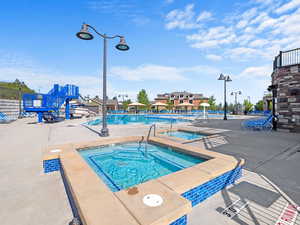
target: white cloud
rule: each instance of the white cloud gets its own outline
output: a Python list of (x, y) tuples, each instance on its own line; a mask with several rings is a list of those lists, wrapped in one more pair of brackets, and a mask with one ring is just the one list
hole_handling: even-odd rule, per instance
[(268, 44), (268, 41), (265, 39), (257, 39), (255, 40), (250, 43), (249, 44), (250, 47), (260, 47), (264, 46)]
[(214, 75), (220, 72), (217, 68), (206, 66), (201, 65), (188, 67), (177, 67), (157, 65), (149, 64), (141, 65), (137, 67), (133, 68), (125, 67), (113, 67), (110, 73), (114, 76), (120, 77), (121, 79), (131, 81), (145, 81), (152, 80), (163, 81), (176, 82), (181, 81), (188, 80), (189, 75), (192, 73), (204, 75)]
[[(240, 11), (229, 19), (217, 21), (215, 17), (217, 26), (209, 26), (212, 24), (202, 24), (202, 26), (197, 23), (198, 19), (194, 17), (195, 13), (193, 9), (193, 15), (189, 19), (189, 24), (196, 24), (200, 27), (194, 26), (197, 30), (184, 35), (190, 47), (201, 49), (209, 49), (211, 54), (216, 55), (214, 51), (219, 52), (222, 47), (223, 51), (222, 57), (227, 57), (241, 61), (249, 61), (255, 59), (272, 60), (279, 50), (284, 50), (299, 47), (300, 43), (299, 34), (300, 36), (300, 8), (296, 10), (291, 11), (300, 5), (300, 0), (292, 0), (287, 3), (280, 6), (279, 0), (270, 1), (268, 0), (253, 0), (254, 6)], [(279, 16), (274, 14), (274, 10), (284, 13)], [(172, 27), (172, 29), (181, 27), (177, 24)], [(200, 17), (204, 19), (204, 14)]]
[(180, 10), (178, 9), (173, 10), (166, 15), (166, 22), (167, 20), (166, 28), (170, 30), (171, 29), (179, 28), (180, 29), (191, 29), (199, 27), (200, 26), (192, 21), (195, 14), (193, 10), (194, 6), (193, 4), (190, 4), (186, 6), (184, 10)]
[(207, 57), (206, 58), (210, 60), (217, 61), (219, 61), (223, 59), (222, 56), (213, 54), (209, 54), (205, 56)]
[(111, 73), (115, 76), (117, 76), (125, 80), (135, 81), (156, 80), (166, 80), (173, 81), (184, 80), (186, 79), (183, 74), (182, 71), (175, 67), (171, 67), (158, 65), (147, 64), (149, 65), (142, 65), (135, 68), (125, 67), (127, 66), (118, 67), (114, 67), (111, 69)]
[(201, 13), (200, 14), (197, 18), (196, 21), (199, 22), (205, 20), (211, 19), (212, 18), (212, 14), (211, 13), (207, 11), (204, 11)]
[(210, 48), (219, 46), (219, 45), (232, 43), (236, 37), (231, 27), (227, 28), (223, 26), (219, 26), (217, 27), (213, 27), (208, 30), (199, 30), (199, 33), (195, 34), (189, 35), (186, 37), (188, 41), (190, 41), (194, 42), (191, 46), (195, 48)]
[(239, 22), (238, 23), (236, 26), (238, 29), (244, 28), (248, 23), (248, 21), (246, 20), (242, 20)]
[(285, 4), (284, 4), (275, 10), (276, 13), (280, 14), (290, 10), (294, 9), (299, 6), (300, 6), (300, 0), (291, 0), (291, 1)]
[(149, 23), (150, 21), (150, 19), (146, 17), (142, 16), (137, 16), (133, 18), (132, 21), (134, 23), (139, 26), (143, 26)]
[(245, 77), (248, 78), (256, 78), (254, 77), (261, 78), (270, 78), (271, 73), (272, 71), (272, 67), (269, 65), (263, 65), (265, 66), (249, 67), (245, 68), (239, 75), (238, 77), (241, 78)]
[(80, 86), (80, 91), (82, 94), (99, 95), (101, 82), (99, 78), (100, 77), (88, 75), (78, 75), (80, 74), (70, 76), (60, 73), (55, 72), (32, 69), (21, 67), (0, 67), (0, 80), (7, 81), (12, 81), (16, 79), (23, 81), (31, 87), (36, 90), (40, 90), (43, 92), (48, 92), (52, 88), (53, 84), (58, 84), (63, 85), (68, 84), (72, 84)]
[(169, 4), (173, 3), (175, 1), (173, 0), (165, 0), (166, 3)]

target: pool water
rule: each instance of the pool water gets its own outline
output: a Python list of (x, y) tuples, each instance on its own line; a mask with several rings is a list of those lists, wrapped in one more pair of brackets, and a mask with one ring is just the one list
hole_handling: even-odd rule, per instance
[[(116, 125), (125, 124), (138, 123), (149, 124), (161, 122), (168, 123), (173, 122), (171, 123), (175, 123), (181, 121), (187, 121), (183, 119), (174, 119), (161, 117), (157, 116), (143, 115), (128, 115), (124, 114), (126, 115), (108, 115), (107, 118), (107, 123), (109, 124)], [(102, 121), (102, 119), (98, 119), (91, 121), (87, 122), (87, 125), (99, 125)]]
[(128, 143), (125, 143), (91, 148), (79, 151), (80, 154), (90, 166), (104, 182), (114, 192), (131, 187), (149, 180), (157, 178), (206, 161), (206, 159), (197, 157), (177, 152), (169, 148), (151, 144), (147, 144), (147, 154), (145, 151), (145, 143), (142, 143), (141, 148), (137, 142), (132, 142)]
[(170, 131), (162, 133), (171, 137), (175, 137), (184, 139), (189, 140), (195, 139), (197, 138), (201, 138), (206, 136), (208, 135), (193, 132), (177, 131)]

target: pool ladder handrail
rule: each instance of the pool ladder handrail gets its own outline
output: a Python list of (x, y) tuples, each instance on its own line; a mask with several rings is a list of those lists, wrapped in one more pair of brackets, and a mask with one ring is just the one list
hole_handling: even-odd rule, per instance
[(169, 132), (171, 132), (172, 131), (173, 121), (172, 119), (170, 122), (170, 127)]
[(153, 127), (154, 137), (156, 133), (156, 124), (152, 124), (149, 129), (146, 141), (145, 142), (145, 156), (148, 157), (148, 145), (147, 147), (149, 139), (151, 132), (151, 131)]
[(149, 129), (146, 141), (147, 141), (148, 143), (151, 132), (152, 128), (154, 129), (153, 132), (154, 130), (153, 136), (157, 135), (156, 134), (156, 124), (152, 124)]
[(141, 145), (144, 140), (144, 136), (143, 135), (141, 139), (138, 143), (139, 145), (138, 149), (142, 148), (141, 147)]

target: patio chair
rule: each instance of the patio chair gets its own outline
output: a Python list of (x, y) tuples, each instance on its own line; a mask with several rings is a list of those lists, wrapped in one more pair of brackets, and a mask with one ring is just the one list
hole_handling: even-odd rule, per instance
[(4, 113), (2, 112), (0, 112), (0, 123), (9, 123), (13, 121), (14, 119), (11, 118)]
[(269, 115), (269, 116), (254, 120), (247, 120), (242, 123), (242, 127), (246, 129), (259, 130), (271, 130), (273, 127), (272, 121), (273, 119), (273, 115)]

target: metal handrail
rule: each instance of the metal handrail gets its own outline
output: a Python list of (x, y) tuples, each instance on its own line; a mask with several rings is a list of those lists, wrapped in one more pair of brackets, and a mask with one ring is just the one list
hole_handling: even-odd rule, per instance
[(144, 140), (144, 136), (142, 136), (141, 140), (137, 143), (139, 143), (139, 146), (138, 149), (142, 148), (141, 147), (141, 145)]
[(169, 132), (173, 131), (172, 130), (173, 120), (171, 120), (170, 123), (170, 127)]
[(151, 132), (152, 128), (154, 128), (154, 137), (156, 133), (156, 124), (152, 124), (149, 129), (146, 141), (148, 142)]
[(154, 137), (156, 133), (156, 124), (152, 124), (149, 129), (146, 141), (145, 142), (145, 157), (148, 157), (148, 145), (147, 147), (149, 139), (151, 133), (152, 127), (154, 130)]

